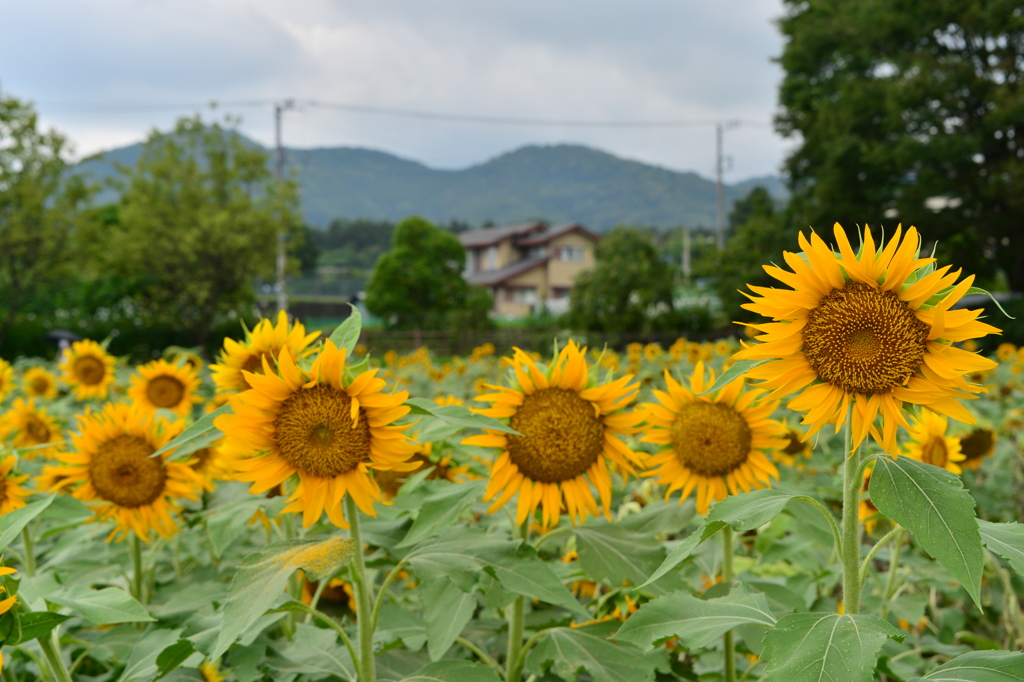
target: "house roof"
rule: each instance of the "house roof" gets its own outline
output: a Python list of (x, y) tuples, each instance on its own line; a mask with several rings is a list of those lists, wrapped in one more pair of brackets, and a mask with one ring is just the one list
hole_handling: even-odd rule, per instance
[(465, 277), (470, 284), (485, 286), (495, 286), (546, 263), (549, 259), (546, 256), (521, 260), (498, 270), (475, 272)]
[(511, 237), (521, 237), (546, 229), (547, 225), (542, 222), (537, 221), (525, 223), (473, 230), (460, 233), (459, 238), (465, 248), (476, 248), (489, 246)]
[(577, 223), (569, 223), (550, 227), (543, 231), (537, 233), (531, 234), (524, 239), (518, 240), (517, 245), (522, 246), (528, 246), (544, 244), (549, 242), (553, 239), (571, 232), (577, 232), (595, 242), (600, 241), (601, 237), (582, 225)]

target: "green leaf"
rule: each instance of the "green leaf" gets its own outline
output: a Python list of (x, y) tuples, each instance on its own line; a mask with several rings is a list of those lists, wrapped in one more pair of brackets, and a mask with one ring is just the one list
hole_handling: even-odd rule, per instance
[(526, 669), (542, 678), (546, 670), (568, 682), (575, 682), (580, 669), (586, 670), (594, 682), (651, 682), (654, 678), (654, 664), (633, 647), (616, 644), (579, 628), (559, 628), (549, 629), (527, 656)]
[(348, 317), (333, 331), (329, 338), (338, 348), (346, 348), (348, 358), (355, 355), (355, 349), (358, 344), (361, 332), (362, 320), (361, 315), (357, 308), (350, 303), (351, 310)]
[(1024, 525), (1015, 522), (1007, 523), (995, 523), (977, 519), (982, 540), (989, 550), (1006, 560), (1010, 565), (1020, 576), (1024, 577)]
[(403, 678), (400, 682), (502, 682), (493, 668), (485, 665), (464, 660), (445, 660), (428, 664), (419, 670), (411, 676)]
[(275, 666), (279, 671), (305, 675), (314, 680), (330, 677), (352, 680), (356, 679), (355, 666), (347, 649), (339, 639), (335, 630), (319, 628), (311, 624), (299, 623), (296, 628), (295, 635), (289, 645), (279, 652), (291, 665)]
[(425, 621), (417, 614), (396, 604), (384, 603), (381, 608), (379, 615), (379, 623), (374, 635), (374, 641), (386, 646), (400, 640), (404, 648), (410, 651), (418, 651), (426, 641)]
[(538, 559), (535, 551), (531, 546), (523, 544), (496, 550), (481, 551), (478, 556), (486, 571), (498, 580), (504, 589), (517, 594), (565, 608), (587, 619), (591, 618), (590, 613), (581, 607), (577, 600), (561, 581), (548, 564)]
[(811, 613), (787, 615), (766, 633), (761, 657), (766, 663), (767, 682), (819, 682), (826, 680), (849, 682), (871, 682), (880, 649), (888, 637), (902, 641), (903, 637), (895, 627), (877, 616), (864, 614), (850, 615)]
[(989, 291), (979, 287), (970, 287), (965, 295), (976, 294), (980, 294), (987, 295), (997, 307), (1003, 315), (1009, 319), (1016, 319), (1007, 313), (1000, 303)]
[(19, 644), (46, 635), (61, 623), (70, 618), (70, 616), (51, 612), (22, 612), (17, 614), (22, 632), (18, 641), (7, 642), (7, 644)]
[(15, 539), (19, 536), (23, 528), (51, 504), (56, 496), (52, 495), (31, 503), (19, 509), (14, 510), (0, 516), (0, 550), (4, 549)]
[(477, 600), (475, 592), (466, 593), (449, 580), (439, 579), (427, 584), (421, 588), (428, 649), (428, 654), (433, 662), (442, 658), (471, 619), (476, 608)]
[(776, 622), (764, 594), (751, 592), (746, 586), (737, 584), (727, 596), (706, 600), (699, 599), (686, 592), (676, 592), (648, 602), (628, 618), (615, 635), (617, 640), (633, 644), (645, 650), (650, 650), (654, 644), (674, 636), (679, 638), (682, 646), (690, 650), (704, 647), (716, 640), (735, 627), (747, 624), (773, 626)]
[(922, 677), (911, 678), (908, 682), (921, 682), (926, 679), (935, 682), (1024, 682), (1024, 653), (1012, 651), (973, 651), (961, 655), (938, 667)]
[(160, 679), (179, 667), (196, 651), (192, 642), (186, 639), (179, 639), (178, 641), (161, 651), (155, 660), (158, 676), (154, 679)]
[(47, 596), (47, 600), (66, 607), (86, 619), (97, 625), (140, 622), (146, 622), (154, 620), (140, 602), (120, 588), (111, 587), (95, 590), (80, 585), (73, 587), (63, 594)]
[(869, 488), (871, 500), (881, 513), (912, 532), (922, 548), (943, 565), (966, 589), (980, 608), (980, 590), (984, 559), (981, 536), (975, 517), (975, 503), (958, 476), (944, 469), (904, 457), (897, 458), (878, 457), (872, 474)]
[(772, 489), (761, 489), (739, 495), (731, 496), (714, 504), (709, 511), (704, 524), (690, 535), (670, 553), (658, 569), (639, 587), (642, 588), (656, 581), (687, 559), (698, 546), (726, 526), (730, 526), (734, 531), (743, 532), (761, 527), (776, 517), (791, 500), (807, 498)]
[(447, 485), (426, 498), (412, 526), (402, 541), (398, 544), (398, 548), (413, 546), (431, 536), (441, 528), (451, 525), (456, 521), (466, 507), (481, 497), (486, 486), (486, 480)]
[(132, 682), (138, 680), (152, 680), (158, 673), (158, 660), (161, 654), (178, 641), (182, 630), (154, 629), (144, 635), (132, 648), (123, 672), (117, 682)]
[[(205, 525), (212, 552), (219, 559), (227, 548), (235, 541), (246, 536), (245, 532), (253, 515), (258, 509), (276, 506), (282, 506), (282, 498), (272, 499), (247, 495), (240, 499), (235, 500), (212, 510), (205, 518)], [(274, 517), (272, 512), (269, 516)]]
[(696, 395), (701, 396), (716, 392), (750, 370), (767, 362), (774, 360), (774, 357), (769, 359), (751, 360), (738, 360), (727, 370), (720, 375), (711, 387)]
[(496, 419), (472, 412), (468, 408), (458, 405), (450, 405), (440, 406), (431, 400), (420, 398), (411, 398), (404, 403), (411, 408), (411, 414), (424, 414), (433, 416), (451, 424), (466, 428), (485, 429), (497, 431), (515, 435), (522, 435)]
[[(180, 434), (151, 455), (151, 457), (157, 457), (173, 449), (183, 447), (201, 438), (206, 438), (211, 431), (221, 432), (215, 428), (213, 423), (216, 418), (224, 414), (232, 414), (232, 409), (228, 403), (197, 420)], [(170, 461), (185, 456), (176, 452), (167, 460)], [(183, 449), (183, 453), (188, 454)]]
[(237, 637), (247, 631), (281, 596), (292, 573), (301, 568), (312, 581), (328, 579), (346, 563), (357, 549), (352, 541), (338, 537), (332, 537), (326, 540), (289, 540), (273, 543), (245, 558), (236, 573), (223, 609), (223, 625), (215, 647), (209, 658), (215, 660), (224, 654)]
[(580, 564), (586, 573), (598, 581), (605, 581), (614, 586), (620, 586), (626, 579), (633, 585), (643, 584), (654, 571), (664, 562), (666, 555), (664, 547), (651, 536), (638, 534), (608, 523), (599, 524), (574, 528)]

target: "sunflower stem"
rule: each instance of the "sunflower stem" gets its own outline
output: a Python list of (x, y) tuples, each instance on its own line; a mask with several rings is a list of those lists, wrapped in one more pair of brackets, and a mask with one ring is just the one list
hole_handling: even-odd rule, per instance
[(372, 588), (367, 579), (357, 506), (351, 495), (345, 494), (345, 514), (350, 524), (349, 537), (355, 544), (355, 550), (352, 562), (352, 566), (357, 578), (354, 582), (357, 602), (357, 621), (359, 636), (359, 647), (360, 655), (357, 664), (362, 682), (376, 682), (373, 643), (374, 626), (373, 617), (373, 601)]
[(133, 596), (140, 602), (146, 604), (145, 575), (142, 557), (141, 540), (134, 531), (130, 533), (130, 550), (133, 567), (132, 586)]
[[(509, 634), (506, 663), (506, 682), (521, 682), (523, 666), (521, 653), (523, 646), (525, 601), (525, 597), (519, 595), (513, 603), (511, 612), (509, 616)], [(521, 525), (513, 524), (512, 528), (513, 536), (526, 542), (529, 534), (529, 518)]]
[(881, 609), (881, 617), (885, 618), (888, 614), (889, 608), (889, 602), (892, 598), (896, 590), (896, 579), (898, 574), (899, 564), (903, 544), (904, 534), (903, 527), (897, 526), (898, 531), (893, 538), (893, 546), (890, 550), (890, 559), (885, 589), (883, 595), (883, 601)]
[(844, 429), (844, 451), (845, 455), (843, 485), (842, 536), (841, 556), (843, 567), (843, 614), (858, 614), (861, 588), (860, 573), (860, 561), (861, 527), (859, 516), (860, 489), (862, 484), (860, 472), (860, 457), (859, 448), (853, 448), (852, 419), (852, 404), (848, 411)]
[(60, 650), (55, 644), (57, 629), (36, 638), (51, 670), (54, 678), (56, 682), (71, 682), (71, 677), (62, 659)]
[(35, 556), (33, 532), (31, 528), (31, 523), (22, 528), (21, 535), (24, 548), (23, 566), (25, 575), (29, 577), (34, 577), (37, 570)]
[[(733, 556), (734, 540), (732, 527), (726, 525), (722, 532), (723, 548), (723, 554), (721, 575), (723, 583), (731, 588), (733, 580)], [(735, 682), (736, 678), (735, 663), (735, 646), (733, 633), (730, 629), (723, 637), (724, 651), (724, 682)]]

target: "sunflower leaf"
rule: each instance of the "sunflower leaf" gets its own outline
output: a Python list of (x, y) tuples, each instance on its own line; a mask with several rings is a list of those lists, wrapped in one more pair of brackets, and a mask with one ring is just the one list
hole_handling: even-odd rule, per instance
[(411, 408), (411, 414), (426, 414), (460, 427), (492, 430), (515, 435), (521, 434), (498, 420), (481, 414), (474, 413), (465, 407), (457, 405), (449, 405), (441, 406), (430, 400), (422, 398), (412, 398), (406, 401), (405, 405)]
[(873, 470), (869, 487), (870, 499), (883, 515), (911, 531), (923, 549), (944, 566), (965, 588), (980, 608), (980, 590), (984, 559), (981, 534), (975, 516), (975, 503), (959, 477), (943, 468), (906, 458), (879, 457)]
[(426, 629), (428, 655), (432, 661), (437, 661), (443, 657), (472, 618), (477, 605), (476, 591), (466, 592), (449, 580), (441, 578), (426, 583), (418, 590), (423, 600)]
[[(221, 415), (233, 413), (230, 404), (226, 404), (197, 420), (180, 434), (155, 452), (149, 457), (158, 457), (171, 450), (185, 446), (201, 438), (209, 438), (209, 433), (216, 431), (219, 435), (220, 431), (214, 426), (214, 420)], [(183, 449), (180, 453), (175, 451), (166, 461), (172, 461), (181, 458), (193, 451)]]
[(597, 581), (606, 581), (612, 585), (622, 584), (625, 579), (635, 586), (646, 582), (650, 575), (664, 562), (666, 555), (664, 548), (654, 537), (637, 533), (609, 523), (575, 527), (576, 545), (580, 563), (585, 572)]
[(768, 682), (818, 682), (822, 680), (842, 680), (852, 682), (871, 682), (879, 651), (888, 637), (902, 642), (903, 637), (895, 627), (877, 616), (864, 614), (852, 615), (813, 613), (801, 613), (783, 617), (765, 636), (761, 658), (767, 662), (766, 670)]
[(713, 385), (702, 392), (695, 395), (701, 396), (716, 392), (752, 369), (767, 362), (774, 360), (774, 357), (769, 359), (751, 360), (738, 360), (717, 378)]
[(967, 295), (972, 294), (982, 294), (988, 296), (1003, 314), (1006, 317), (1011, 320), (1016, 318), (1009, 315), (992, 293), (980, 287), (970, 287), (967, 292)]
[(402, 678), (401, 682), (500, 682), (500, 679), (494, 669), (485, 665), (465, 660), (450, 659), (431, 663), (418, 670), (410, 676)]
[(570, 682), (576, 680), (580, 669), (585, 669), (594, 682), (648, 682), (654, 679), (654, 660), (630, 645), (616, 644), (583, 628), (557, 627), (547, 631), (527, 656), (526, 669), (540, 677), (547, 672)]
[(21, 629), (20, 636), (16, 641), (9, 641), (4, 643), (13, 645), (32, 640), (47, 634), (71, 616), (44, 611), (42, 612), (21, 612), (17, 614)]
[(333, 331), (329, 338), (338, 348), (345, 348), (349, 357), (354, 356), (356, 347), (360, 338), (362, 322), (361, 314), (355, 306), (349, 303), (351, 310), (348, 317)]
[(995, 523), (983, 520), (977, 519), (983, 543), (987, 546), (989, 550), (1006, 560), (1010, 565), (1020, 576), (1024, 578), (1024, 525), (1015, 522), (1007, 523)]
[(923, 682), (927, 680), (946, 682), (1024, 682), (1024, 653), (1013, 651), (972, 651), (961, 655), (941, 665), (922, 677), (913, 677), (907, 682)]
[(456, 521), (466, 507), (478, 499), (484, 492), (486, 481), (481, 480), (462, 484), (450, 484), (426, 498), (411, 528), (397, 547), (400, 548), (413, 546), (435, 533), (440, 529), (450, 525)]
[(48, 507), (54, 500), (57, 495), (51, 495), (40, 500), (31, 503), (19, 509), (14, 510), (0, 516), (0, 550), (6, 548), (12, 541), (18, 537), (25, 526)]
[(61, 594), (46, 596), (47, 600), (66, 607), (96, 625), (105, 625), (123, 623), (148, 622), (155, 620), (142, 604), (122, 589), (114, 587), (109, 587), (97, 590), (78, 585)]

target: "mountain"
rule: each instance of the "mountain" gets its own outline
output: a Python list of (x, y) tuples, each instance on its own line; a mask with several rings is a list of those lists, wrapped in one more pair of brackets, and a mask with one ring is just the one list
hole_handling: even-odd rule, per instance
[[(442, 223), (455, 219), (476, 225), (488, 220), (501, 224), (541, 218), (556, 222), (579, 222), (599, 230), (622, 224), (668, 227), (680, 225), (713, 227), (715, 219), (715, 183), (692, 172), (680, 172), (625, 159), (586, 146), (561, 144), (523, 147), (462, 170), (439, 170), (380, 151), (350, 147), (287, 149), (287, 170), (294, 172), (301, 189), (303, 212), (308, 223), (324, 228), (333, 218), (365, 218), (397, 220), (414, 213)], [(132, 145), (83, 161), (80, 168), (97, 180), (113, 174), (113, 161), (130, 165), (137, 159), (142, 145)], [(760, 184), (778, 199), (785, 199), (785, 188), (778, 176), (764, 176), (725, 186), (726, 207)], [(107, 192), (99, 200), (110, 200), (114, 196)]]

